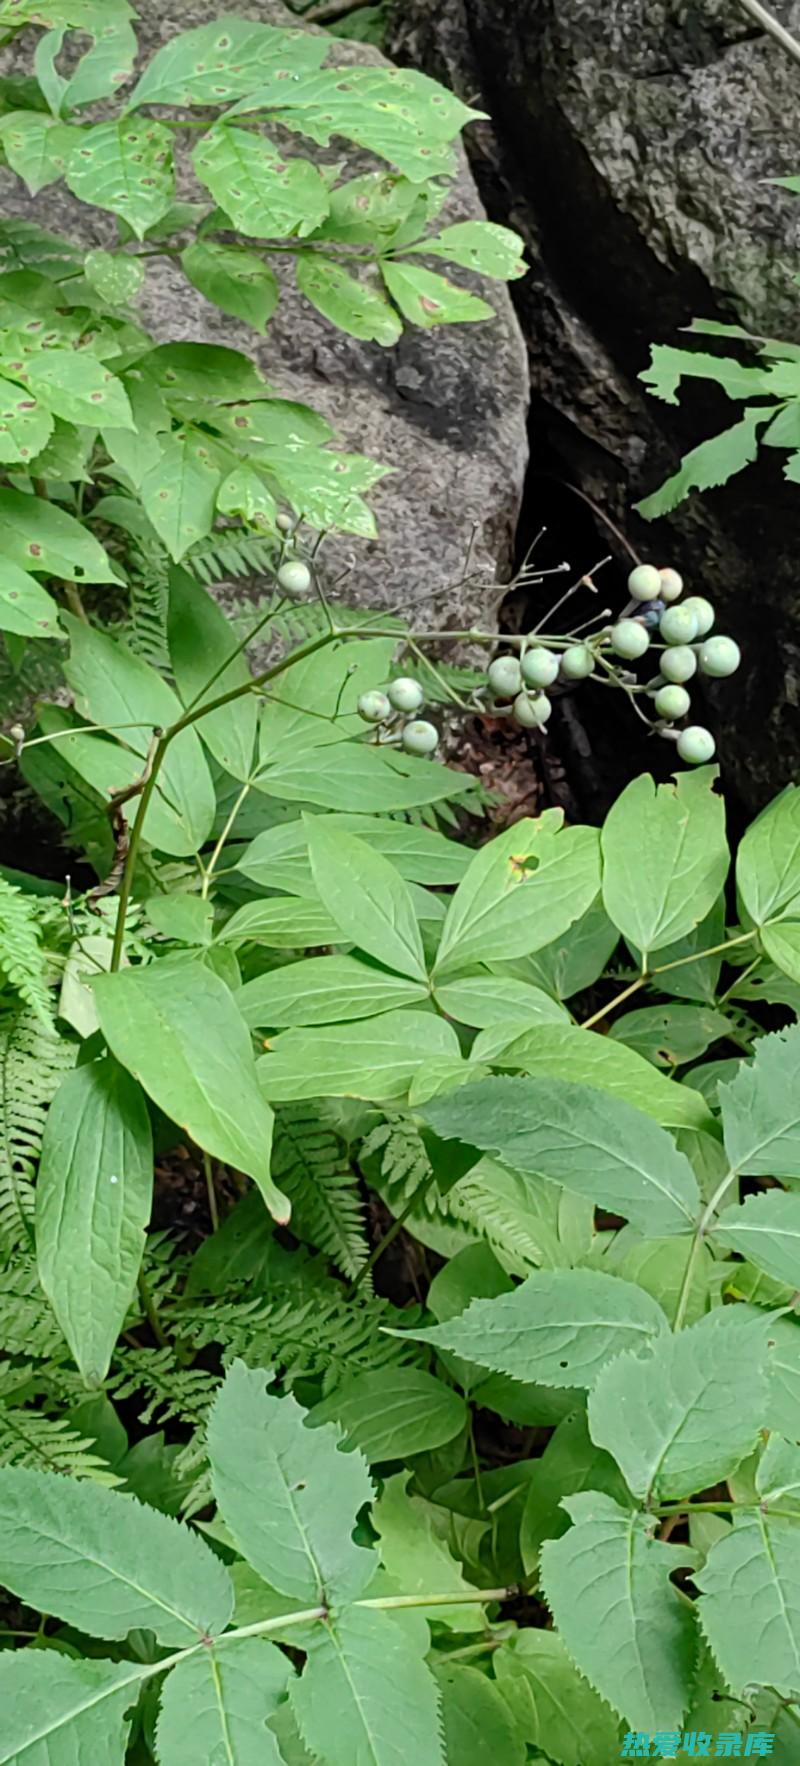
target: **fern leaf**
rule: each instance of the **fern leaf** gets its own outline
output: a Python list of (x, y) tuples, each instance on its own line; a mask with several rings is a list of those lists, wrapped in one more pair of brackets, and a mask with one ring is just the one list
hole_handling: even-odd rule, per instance
[(93, 1451), (95, 1443), (85, 1438), (65, 1420), (50, 1417), (30, 1408), (0, 1407), (0, 1466), (23, 1466), (91, 1480), (109, 1486), (118, 1485), (121, 1481), (111, 1470), (107, 1462)]
[(216, 531), (192, 547), (184, 559), (185, 567), (207, 584), (212, 585), (228, 579), (259, 574), (274, 574), (278, 560), (278, 549), (274, 538), (249, 534), (234, 528)]
[(273, 1158), (273, 1176), (289, 1196), (292, 1204), (292, 1226), (298, 1237), (327, 1254), (342, 1273), (353, 1278), (366, 1260), (363, 1208), (357, 1180), (335, 1135), (304, 1105), (286, 1107), (277, 1114)]
[(0, 971), (20, 1000), (26, 1004), (45, 1028), (52, 1029), (53, 1014), (46, 976), (46, 958), (42, 948), (40, 920), (35, 898), (24, 893), (0, 876)]
[(65, 1038), (60, 1038), (41, 1023), (31, 1009), (0, 1014), (0, 1236), (10, 1246), (33, 1246), (33, 1177), (41, 1146), (47, 1111), (64, 1075), (75, 1062), (76, 1048)]

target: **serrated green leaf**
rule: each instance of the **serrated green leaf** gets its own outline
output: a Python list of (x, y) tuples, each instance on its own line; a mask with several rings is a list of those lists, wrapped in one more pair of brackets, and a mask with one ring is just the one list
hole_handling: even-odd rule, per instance
[[(657, 1301), (673, 1326), (682, 1299), (687, 1269), (688, 1243), (682, 1238), (643, 1238), (628, 1226), (613, 1234), (596, 1237), (591, 1255), (591, 1267), (619, 1277), (640, 1287)], [(709, 1282), (714, 1265), (708, 1246), (703, 1241), (697, 1250), (685, 1303), (685, 1324), (692, 1324), (705, 1314), (709, 1306)]]
[(782, 1316), (773, 1319), (770, 1326), (770, 1336), (774, 1344), (768, 1361), (768, 1402), (765, 1417), (766, 1426), (793, 1441), (800, 1441), (800, 1328), (792, 1316)]
[(619, 1720), (576, 1669), (568, 1655), (562, 1638), (554, 1631), (527, 1628), (494, 1654), (493, 1665), (497, 1681), (524, 1741), (560, 1766), (609, 1766), (618, 1759), (620, 1749)]
[(202, 138), (193, 156), (194, 171), (239, 232), (255, 238), (304, 237), (323, 221), (329, 209), (328, 187), (319, 169), (306, 159), (284, 156), (270, 140), (255, 132), (221, 123)]
[[(436, 1512), (432, 1504), (419, 1495), (407, 1492), (411, 1474), (405, 1470), (385, 1480), (380, 1498), (372, 1507), (371, 1522), (378, 1535), (381, 1561), (397, 1587), (407, 1594), (455, 1594), (462, 1590), (474, 1594), (474, 1586), (464, 1576), (447, 1540), (435, 1523)], [(485, 1625), (485, 1613), (476, 1601), (450, 1607), (421, 1607), (422, 1616), (441, 1622), (457, 1631), (482, 1631)]]
[(137, 1696), (143, 1670), (129, 1662), (77, 1660), (54, 1648), (3, 1651), (0, 1657), (0, 1696), (3, 1712), (3, 1732), (0, 1753), (3, 1766), (71, 1766), (77, 1761), (102, 1758), (110, 1766), (123, 1766), (130, 1725), (127, 1715)]
[[(119, 731), (126, 748), (139, 758), (142, 772), (154, 728), (167, 728), (183, 715), (179, 699), (157, 671), (131, 652), (124, 643), (69, 615), (61, 616), (71, 641), (70, 658), (63, 669), (74, 694), (77, 711), (101, 727), (127, 726)], [(215, 796), (210, 774), (196, 730), (187, 727), (168, 746), (158, 777), (161, 795), (168, 802), (183, 833), (184, 844), (167, 846), (167, 852), (196, 853), (211, 832), (215, 810)], [(144, 826), (145, 839), (153, 837), (149, 814)], [(121, 767), (120, 782), (125, 782)]]
[(787, 920), (765, 925), (761, 931), (761, 942), (766, 953), (783, 973), (796, 982), (800, 981), (800, 920)]
[(588, 1416), (592, 1439), (616, 1459), (631, 1491), (645, 1502), (683, 1498), (713, 1485), (734, 1471), (754, 1448), (764, 1421), (767, 1402), (767, 1332), (756, 1321), (734, 1319), (729, 1309), (719, 1309), (677, 1335), (657, 1339), (638, 1355), (628, 1351), (602, 1370), (589, 1397)]
[(245, 321), (263, 335), (279, 301), (279, 287), (273, 271), (256, 253), (206, 240), (198, 240), (185, 248), (181, 255), (181, 264), (188, 279), (196, 289), (224, 312)]
[(581, 1407), (559, 1421), (543, 1452), (533, 1466), (520, 1528), (520, 1553), (526, 1573), (537, 1573), (541, 1547), (546, 1539), (560, 1537), (571, 1524), (561, 1499), (588, 1490), (601, 1491), (623, 1506), (631, 1502), (621, 1474), (614, 1460), (592, 1442), (588, 1430), (585, 1408)]
[[(772, 1433), (765, 1447), (756, 1471), (756, 1488), (763, 1504), (784, 1507), (794, 1507), (800, 1498), (800, 1448), (795, 1444), (784, 1440)], [(800, 1504), (796, 1510), (800, 1519)]]
[(342, 1611), (309, 1635), (305, 1672), (290, 1685), (290, 1699), (303, 1740), (313, 1754), (319, 1754), (327, 1766), (407, 1766), (412, 1759), (416, 1766), (444, 1766), (436, 1685), (423, 1657), (404, 1629), (385, 1612), (355, 1607)]
[(213, 528), (217, 494), (223, 476), (207, 440), (201, 432), (190, 430), (175, 432), (160, 438), (160, 458), (145, 474), (140, 489), (142, 504), (149, 518), (172, 558), (178, 562), (193, 544), (207, 535)]
[(274, 1217), (287, 1221), (290, 1210), (287, 1198), (276, 1188), (269, 1174), (273, 1116), (257, 1083), (249, 1034), (226, 985), (201, 962), (164, 959), (150, 965), (96, 978), (95, 994), (102, 1030), (114, 1054), (139, 1080), (150, 1097), (207, 1152), (252, 1177)]
[(375, 282), (356, 279), (336, 263), (315, 252), (299, 252), (295, 258), (295, 271), (299, 290), (314, 307), (340, 329), (350, 335), (389, 347), (402, 335), (402, 322)]
[(312, 875), (321, 900), (339, 926), (343, 937), (398, 973), (426, 984), (427, 970), (419, 926), (409, 888), (390, 860), (353, 834), (329, 826), (325, 818), (310, 818), (307, 834)]
[(108, 1057), (67, 1073), (48, 1112), (36, 1190), (36, 1245), (39, 1276), (86, 1384), (97, 1385), (103, 1380), (135, 1290), (152, 1203), (153, 1151), (149, 1117), (142, 1092), (126, 1071)]
[(633, 1729), (650, 1733), (678, 1728), (689, 1703), (696, 1648), (695, 1622), (691, 1609), (668, 1579), (678, 1567), (692, 1561), (693, 1553), (686, 1547), (653, 1539), (654, 1521), (634, 1512), (626, 1512), (604, 1494), (587, 1492), (565, 1499), (564, 1506), (575, 1524), (560, 1539), (546, 1542), (542, 1549), (543, 1590), (566, 1648), (576, 1667)]
[(40, 401), (28, 388), (7, 379), (0, 379), (0, 459), (4, 462), (24, 462), (40, 454), (53, 430), (53, 420), (46, 401)]
[(437, 978), (477, 963), (506, 960), (528, 954), (560, 935), (584, 912), (597, 894), (599, 875), (599, 852), (596, 832), (590, 828), (563, 829), (561, 812), (549, 811), (535, 820), (525, 819), (487, 844), (476, 854), (448, 909), (436, 963)]
[(22, 110), (11, 112), (0, 119), (0, 139), (9, 165), (24, 181), (31, 195), (35, 196), (44, 188), (62, 176), (75, 144), (81, 137), (77, 130), (51, 116), (35, 111)]
[(800, 1178), (800, 1024), (788, 1029), (759, 1039), (752, 1062), (742, 1063), (733, 1083), (718, 1087), (726, 1151), (732, 1168), (742, 1175)]
[[(685, 455), (677, 472), (670, 477), (656, 491), (634, 505), (637, 511), (646, 521), (671, 513), (692, 491), (706, 491), (727, 483), (730, 478), (755, 460), (758, 453), (758, 429), (769, 417), (769, 410), (755, 407), (747, 411), (739, 421), (726, 430), (702, 443)], [(755, 371), (739, 370), (742, 375)]]
[(208, 1444), (213, 1488), (221, 1516), (250, 1565), (281, 1593), (313, 1605), (351, 1601), (363, 1591), (376, 1569), (375, 1555), (355, 1544), (352, 1535), (358, 1510), (372, 1499), (372, 1486), (361, 1454), (341, 1453), (336, 1428), (308, 1429), (304, 1412), (293, 1397), (276, 1398), (266, 1390), (269, 1375), (235, 1361), (212, 1407), (208, 1427)]
[(84, 272), (89, 283), (102, 299), (112, 305), (124, 305), (135, 299), (143, 284), (145, 277), (145, 266), (134, 256), (96, 249), (87, 253), (84, 266)]
[(506, 1766), (525, 1766), (527, 1751), (513, 1713), (505, 1697), (506, 1688), (491, 1681), (477, 1668), (455, 1663), (446, 1663), (434, 1669), (442, 1701), (442, 1720), (447, 1760), (462, 1766), (497, 1766), (500, 1761)]
[(687, 934), (709, 913), (725, 881), (729, 859), (725, 833), (725, 811), (722, 799), (713, 789), (718, 769), (707, 767), (678, 775), (675, 784), (655, 787), (650, 775), (642, 775), (625, 789), (606, 818), (601, 837), (603, 861), (603, 898), (607, 913), (622, 933), (646, 957)]
[(393, 1367), (349, 1377), (308, 1414), (312, 1428), (335, 1421), (341, 1425), (348, 1448), (357, 1448), (373, 1463), (435, 1450), (455, 1438), (466, 1424), (467, 1413), (463, 1398), (441, 1381), (418, 1368)]
[(452, 1027), (434, 1014), (409, 1008), (390, 1012), (351, 1024), (345, 1040), (337, 1026), (285, 1031), (270, 1042), (270, 1051), (258, 1061), (258, 1075), (264, 1096), (274, 1102), (293, 1101), (308, 1097), (337, 1096), (360, 1097), (380, 1103), (405, 1096), (414, 1074), (432, 1059), (460, 1054), (458, 1039)]
[(37, 580), (26, 571), (4, 558), (0, 587), (0, 629), (25, 637), (63, 637), (59, 624), (59, 610), (57, 605)]
[(129, 1497), (97, 1485), (8, 1465), (0, 1469), (0, 1578), (24, 1602), (98, 1638), (124, 1638), (132, 1628), (149, 1629), (167, 1647), (188, 1647), (225, 1630), (233, 1611), (233, 1590), (223, 1565), (187, 1527)]
[(418, 244), (406, 247), (407, 251), (442, 258), (470, 270), (501, 280), (515, 279), (526, 273), (526, 267), (521, 260), (524, 244), (520, 236), (512, 230), (490, 222), (469, 221), (452, 224), (433, 236), (420, 240)]
[(25, 364), (24, 381), (36, 398), (57, 416), (70, 423), (125, 429), (134, 429), (133, 416), (124, 386), (104, 364), (86, 352), (49, 349), (29, 358)]
[(116, 573), (104, 549), (86, 528), (66, 511), (40, 497), (2, 487), (0, 491), (0, 545), (4, 559), (35, 574), (54, 575), (68, 580), (95, 583), (117, 581)]
[(330, 48), (329, 41), (299, 29), (289, 30), (228, 16), (175, 36), (160, 49), (147, 66), (128, 103), (131, 110), (142, 104), (199, 105), (222, 105), (249, 92), (262, 75), (273, 72), (283, 80), (306, 69), (318, 68)]
[(548, 1177), (614, 1213), (622, 1214), (645, 1235), (669, 1237), (687, 1232), (695, 1226), (700, 1197), (694, 1173), (665, 1130), (625, 1102), (586, 1087), (552, 1079), (492, 1077), (425, 1104), (420, 1112), (442, 1138), (455, 1138), (498, 1156), (516, 1170)]
[(370, 1018), (397, 1008), (423, 1003), (428, 997), (425, 985), (374, 968), (351, 956), (327, 956), (307, 959), (266, 973), (245, 984), (237, 996), (237, 1005), (250, 1029), (303, 1027), (345, 1022), (351, 1019)]
[(162, 1688), (156, 1738), (160, 1766), (197, 1766), (202, 1758), (235, 1761), (237, 1766), (283, 1766), (283, 1758), (275, 1735), (266, 1725), (284, 1698), (291, 1668), (287, 1657), (265, 1639), (247, 1638), (235, 1641), (219, 1651), (211, 1647), (173, 1667)]
[[(184, 706), (193, 709), (233, 689), (247, 686), (252, 679), (245, 655), (238, 648), (234, 630), (210, 594), (187, 571), (175, 568), (170, 571), (168, 626), (170, 658), (176, 685)], [(228, 774), (243, 782), (251, 776), (258, 722), (258, 706), (254, 695), (245, 693), (238, 699), (202, 717), (198, 732), (213, 756)]]
[(67, 162), (66, 182), (75, 196), (90, 205), (111, 211), (125, 221), (139, 240), (165, 214), (173, 199), (175, 184), (171, 131), (154, 119), (124, 118), (119, 120), (99, 123), (83, 131)]
[[(735, 1513), (728, 1535), (713, 1546), (704, 1568), (694, 1577), (701, 1592), (698, 1608), (701, 1624), (725, 1678), (738, 1696), (752, 1685), (767, 1685), (793, 1699), (800, 1683), (800, 1528), (795, 1521), (755, 1510)], [(745, 1622), (736, 1622), (736, 1614)]]
[(494, 309), (481, 298), (457, 286), (441, 275), (399, 260), (385, 258), (380, 261), (381, 274), (389, 294), (405, 318), (424, 329), (451, 323), (476, 322), (495, 318)]
[(779, 1190), (773, 1189), (765, 1193), (749, 1196), (742, 1207), (727, 1208), (719, 1218), (713, 1230), (713, 1241), (740, 1254), (777, 1281), (787, 1283), (794, 1292), (800, 1287), (800, 1194), (789, 1195)]
[(712, 1119), (705, 1101), (687, 1085), (678, 1085), (653, 1071), (652, 1065), (642, 1056), (606, 1036), (565, 1023), (538, 1025), (510, 1033), (502, 1044), (498, 1032), (490, 1043), (489, 1038), (477, 1038), (472, 1051), (473, 1058), (520, 1070), (534, 1077), (549, 1074), (556, 1078), (568, 1071), (571, 1081), (593, 1087), (620, 1098), (667, 1127), (712, 1128)]

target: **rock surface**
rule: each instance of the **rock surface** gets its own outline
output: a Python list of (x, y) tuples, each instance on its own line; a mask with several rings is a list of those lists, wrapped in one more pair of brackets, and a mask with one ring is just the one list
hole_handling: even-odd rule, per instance
[[(694, 497), (667, 520), (648, 525), (630, 512), (632, 503), (658, 486), (686, 450), (729, 424), (738, 413), (719, 391), (696, 385), (677, 409), (649, 398), (638, 381), (652, 342), (675, 343), (693, 315), (741, 322), (760, 333), (800, 337), (800, 302), (791, 274), (800, 267), (800, 204), (763, 180), (797, 172), (797, 65), (730, 0), (427, 0), (398, 0), (391, 47), (399, 60), (424, 68), (489, 112), (494, 121), (470, 132), (473, 167), (490, 217), (517, 225), (526, 237), (532, 273), (513, 290), (529, 348), (533, 389), (532, 442), (534, 467), (548, 467), (582, 487), (626, 532), (642, 555), (673, 563), (723, 608), (722, 620), (746, 649), (742, 676), (711, 691), (710, 717), (718, 729), (725, 776), (751, 810), (797, 773), (800, 760), (800, 494), (781, 480), (780, 462), (772, 456), (721, 490)], [(800, 4), (776, 1), (773, 10), (796, 35), (800, 30)], [(544, 484), (531, 499), (531, 525), (549, 518)]]
[[(337, 538), (326, 545), (327, 571), (333, 580), (351, 563), (355, 567), (340, 592), (349, 602), (399, 608), (437, 590), (436, 613), (461, 624), (492, 617), (500, 592), (491, 585), (508, 573), (526, 466), (527, 367), (521, 334), (505, 287), (495, 283), (481, 289), (496, 309), (496, 322), (424, 332), (410, 328), (394, 350), (359, 342), (333, 329), (300, 297), (288, 276), (280, 306), (264, 340), (202, 299), (174, 268), (154, 259), (141, 307), (157, 336), (223, 342), (255, 355), (280, 394), (313, 405), (331, 421), (340, 445), (389, 463), (394, 471), (370, 497), (380, 528), (378, 541)], [(138, 30), (142, 62), (178, 32), (211, 21), (227, 10), (258, 21), (297, 26), (297, 19), (276, 0), (226, 7), (223, 0), (176, 0), (164, 7), (151, 0), (141, 0)], [(0, 175), (0, 206), (88, 244), (107, 243), (110, 219), (76, 202), (60, 184), (29, 200), (21, 183), (4, 171)], [(482, 208), (463, 152), (446, 211), (449, 220), (483, 218)], [(36, 34), (25, 32), (2, 57), (2, 71), (28, 70)], [(332, 40), (330, 62), (382, 61), (376, 49)], [(472, 557), (482, 581), (442, 596), (442, 586), (459, 582), (473, 526), (477, 529)], [(366, 161), (344, 142), (335, 143), (344, 176), (365, 169)], [(314, 145), (303, 140), (298, 149), (313, 157)]]

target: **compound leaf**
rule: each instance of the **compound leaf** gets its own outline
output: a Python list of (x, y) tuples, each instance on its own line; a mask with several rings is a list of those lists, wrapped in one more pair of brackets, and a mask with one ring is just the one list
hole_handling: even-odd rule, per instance
[(713, 1547), (703, 1570), (694, 1577), (702, 1593), (698, 1605), (701, 1624), (723, 1673), (736, 1695), (753, 1685), (766, 1684), (792, 1699), (800, 1682), (800, 1527), (794, 1522), (755, 1508), (750, 1512), (735, 1512), (731, 1529)]
[(28, 1766), (28, 1762), (43, 1762), (43, 1766), (73, 1766), (76, 1761), (104, 1759), (108, 1766), (123, 1766), (130, 1725), (126, 1714), (135, 1703), (142, 1676), (141, 1668), (129, 1662), (77, 1660), (54, 1648), (31, 1650), (4, 1650), (0, 1658), (0, 1700), (3, 1712), (2, 1760), (9, 1766)]
[(409, 1634), (384, 1611), (352, 1607), (335, 1616), (308, 1637), (305, 1672), (290, 1685), (290, 1698), (303, 1739), (312, 1754), (325, 1760), (326, 1766), (407, 1766), (412, 1759), (416, 1766), (444, 1766), (436, 1683)]
[(131, 110), (142, 104), (199, 105), (222, 105), (247, 94), (261, 76), (272, 72), (281, 82), (299, 72), (320, 66), (330, 47), (328, 39), (299, 29), (289, 30), (228, 16), (175, 36), (160, 49), (147, 66), (128, 103)]
[(202, 1759), (235, 1762), (237, 1766), (285, 1766), (277, 1739), (267, 1723), (283, 1701), (291, 1668), (287, 1657), (263, 1638), (241, 1638), (218, 1651), (212, 1646), (176, 1665), (166, 1678), (162, 1691), (156, 1737), (160, 1766), (197, 1766)]
[(800, 1196), (771, 1188), (768, 1192), (749, 1196), (743, 1206), (729, 1208), (721, 1215), (713, 1231), (713, 1238), (719, 1244), (740, 1254), (777, 1281), (785, 1282), (795, 1291), (800, 1289)]
[(733, 1082), (719, 1086), (725, 1145), (731, 1167), (741, 1174), (800, 1179), (800, 1024), (789, 1029), (758, 1039), (752, 1062), (742, 1062)]

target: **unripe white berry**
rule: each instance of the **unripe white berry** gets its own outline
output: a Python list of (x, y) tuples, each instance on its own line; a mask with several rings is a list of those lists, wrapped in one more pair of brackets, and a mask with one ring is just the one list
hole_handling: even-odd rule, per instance
[(624, 618), (612, 627), (609, 635), (612, 648), (617, 655), (627, 660), (635, 660), (645, 654), (650, 645), (650, 636), (645, 627), (635, 619)]
[(639, 564), (631, 571), (628, 578), (627, 586), (630, 597), (638, 601), (644, 602), (658, 598), (662, 593), (661, 576), (657, 568), (648, 564)]

